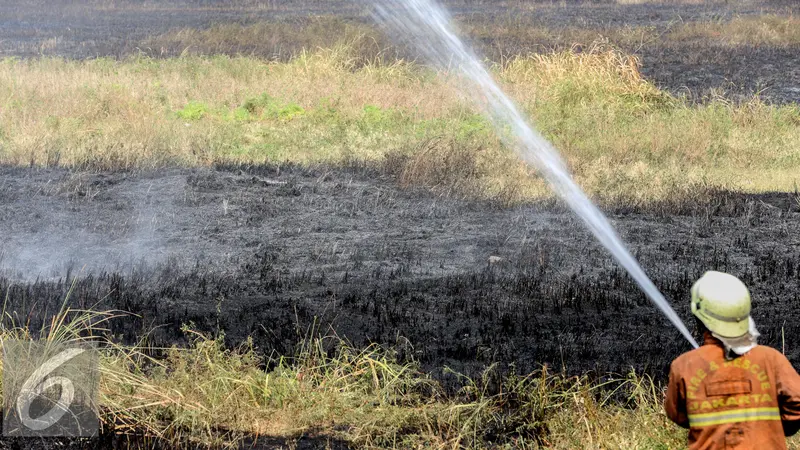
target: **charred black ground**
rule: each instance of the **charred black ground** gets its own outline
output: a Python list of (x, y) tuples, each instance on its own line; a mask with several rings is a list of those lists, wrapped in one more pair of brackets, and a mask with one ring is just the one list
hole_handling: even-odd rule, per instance
[[(250, 337), (264, 354), (292, 354), (294, 344), (314, 333), (335, 334), (360, 347), (374, 341), (398, 348), (441, 378), (444, 365), (474, 375), (493, 361), (526, 372), (546, 363), (570, 373), (645, 371), (661, 378), (672, 358), (690, 348), (572, 215), (556, 206), (534, 205), (505, 209), (493, 204), (441, 198), (422, 190), (401, 190), (389, 176), (371, 168), (309, 169), (266, 167), (168, 170), (150, 173), (73, 173), (65, 170), (5, 168), (0, 171), (0, 231), (5, 270), (0, 285), (9, 315), (38, 329), (39, 319), (57, 311), (74, 281), (75, 289), (67, 302), (74, 307), (125, 310), (139, 315), (113, 323), (112, 334), (130, 343), (153, 329), (149, 342), (157, 346), (185, 342), (179, 326), (189, 323), (201, 331), (223, 332), (232, 346)], [(612, 212), (611, 220), (648, 273), (684, 319), (688, 319), (688, 293), (691, 283), (706, 270), (717, 269), (737, 274), (753, 289), (754, 315), (766, 344), (784, 348), (791, 359), (800, 358), (800, 317), (794, 307), (800, 294), (800, 204), (795, 193), (752, 195), (718, 193), (709, 205), (684, 205), (683, 214), (666, 214), (664, 209)], [(502, 258), (490, 265), (489, 256)]]

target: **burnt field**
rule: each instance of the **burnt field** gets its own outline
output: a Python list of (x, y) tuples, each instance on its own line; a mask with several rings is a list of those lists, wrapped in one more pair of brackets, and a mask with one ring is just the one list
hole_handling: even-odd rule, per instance
[[(490, 60), (501, 63), (515, 56), (588, 46), (597, 41), (611, 43), (642, 59), (642, 74), (662, 88), (698, 101), (721, 95), (736, 101), (749, 99), (756, 94), (769, 103), (800, 102), (800, 50), (796, 42), (759, 41), (756, 31), (742, 31), (739, 37), (710, 31), (708, 36), (670, 32), (697, 24), (713, 26), (727, 23), (736, 18), (752, 18), (762, 16), (793, 17), (799, 11), (791, 2), (642, 2), (637, 4), (553, 2), (448, 2), (448, 7), (478, 50)], [(13, 1), (0, 4), (0, 57), (64, 56), (69, 58), (122, 57), (137, 55), (164, 57), (195, 53), (213, 53), (254, 55), (270, 59), (289, 59), (303, 48), (328, 47), (344, 34), (343, 23), (364, 27), (370, 22), (365, 4), (357, 2), (255, 2), (189, 1), (151, 2), (143, 1), (46, 3)], [(183, 41), (163, 37), (184, 30), (202, 30), (219, 24), (240, 24), (244, 26), (258, 23), (274, 24), (283, 31), (271, 32), (254, 42), (223, 42), (207, 49), (207, 42)], [(309, 33), (308, 24), (316, 17), (335, 17), (341, 24)], [(379, 37), (369, 54), (396, 55), (390, 42)], [(413, 54), (399, 51), (399, 56), (414, 58)]]
[[(148, 333), (148, 344), (156, 346), (186, 343), (180, 325), (191, 324), (198, 331), (224, 332), (227, 344), (236, 345), (250, 337), (263, 355), (292, 354), (295, 344), (312, 335), (337, 335), (360, 347), (374, 341), (398, 349), (403, 357), (413, 357), (439, 378), (444, 365), (473, 375), (492, 362), (526, 372), (545, 364), (568, 373), (645, 371), (661, 378), (673, 357), (690, 348), (571, 213), (551, 203), (504, 208), (495, 204), (446, 198), (418, 189), (399, 189), (386, 171), (362, 167), (305, 169), (273, 166), (258, 167), (91, 173), (52, 169), (3, 168), (0, 174), (0, 250), (2, 271), (0, 290), (5, 298), (6, 319), (38, 329), (42, 318), (57, 312), (74, 282), (68, 304), (76, 308), (119, 309), (136, 315), (111, 323), (111, 332), (119, 341), (136, 342)], [(718, 192), (709, 204), (643, 210), (607, 209), (622, 238), (681, 316), (688, 321), (688, 292), (692, 282), (706, 270), (719, 269), (741, 276), (753, 292), (755, 317), (766, 344), (782, 348), (793, 361), (800, 357), (800, 316), (795, 307), (800, 290), (800, 196), (786, 193), (751, 195)]]
[[(454, 68), (431, 65), (373, 25), (366, 2), (211, 0), (15, 1), (0, 6), (0, 340), (90, 340), (100, 344), (98, 400), (102, 443), (122, 447), (425, 448), (677, 448), (687, 436), (663, 415), (663, 387), (669, 363), (691, 347), (536, 172), (511, 154), (502, 124), (487, 119), (481, 99), (472, 105)], [(695, 327), (688, 303), (692, 284), (707, 270), (729, 271), (750, 287), (761, 343), (782, 350), (792, 362), (800, 361), (800, 151), (800, 8), (783, 1), (478, 2), (446, 1), (465, 40), (483, 56), (490, 73), (561, 156), (574, 179), (608, 217), (620, 238), (689, 328)], [(57, 440), (32, 443), (46, 449), (62, 444)], [(90, 447), (98, 440), (63, 442)], [(28, 444), (4, 439), (0, 447)]]

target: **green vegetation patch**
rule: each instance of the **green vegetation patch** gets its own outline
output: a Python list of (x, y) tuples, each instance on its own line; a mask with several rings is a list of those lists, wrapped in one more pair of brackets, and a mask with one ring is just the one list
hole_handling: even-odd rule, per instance
[(208, 112), (208, 107), (204, 103), (200, 102), (190, 102), (185, 106), (176, 112), (177, 117), (186, 120), (198, 120), (203, 118)]
[(245, 117), (249, 119), (275, 119), (287, 121), (305, 115), (305, 110), (295, 102), (283, 102), (270, 96), (269, 94), (263, 92), (259, 97), (249, 98), (245, 100), (241, 107), (236, 109), (234, 115), (237, 117)]

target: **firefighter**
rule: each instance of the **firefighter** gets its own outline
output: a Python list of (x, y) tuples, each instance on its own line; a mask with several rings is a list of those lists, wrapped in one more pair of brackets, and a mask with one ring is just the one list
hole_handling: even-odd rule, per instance
[(800, 429), (800, 377), (784, 355), (769, 347), (757, 345), (758, 332), (750, 315), (751, 303), (749, 290), (738, 278), (725, 273), (711, 271), (704, 274), (693, 286), (691, 292), (691, 308), (703, 337), (703, 345), (678, 357), (671, 365), (665, 405), (666, 415), (678, 425), (688, 429), (689, 449), (786, 449), (785, 436), (791, 436)]

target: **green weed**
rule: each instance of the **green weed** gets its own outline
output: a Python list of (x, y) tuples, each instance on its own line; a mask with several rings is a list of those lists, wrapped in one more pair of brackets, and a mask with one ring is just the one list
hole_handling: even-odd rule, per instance
[(204, 103), (200, 102), (193, 102), (195, 101), (189, 103), (181, 109), (176, 111), (176, 115), (180, 118), (186, 120), (199, 120), (206, 116), (208, 112), (208, 107)]

